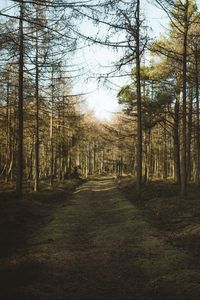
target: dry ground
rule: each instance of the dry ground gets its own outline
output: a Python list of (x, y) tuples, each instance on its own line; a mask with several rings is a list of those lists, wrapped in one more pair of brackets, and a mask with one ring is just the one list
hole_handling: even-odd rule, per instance
[[(11, 242), (6, 244), (6, 236), (3, 240), (7, 246), (7, 251), (2, 251), (0, 266), (0, 300), (7, 300), (103, 300), (187, 300), (200, 300), (200, 273), (191, 266), (191, 260), (188, 253), (172, 244), (162, 237), (159, 231), (155, 229), (136, 206), (128, 200), (118, 188), (116, 182), (112, 179), (99, 179), (86, 182), (76, 190), (72, 196), (68, 197), (64, 194), (56, 195), (50, 201), (36, 201), (31, 224), (23, 215), (25, 223), (30, 227), (28, 231), (24, 227), (25, 235), (17, 247)], [(38, 210), (39, 218), (35, 215)], [(4, 228), (10, 227), (6, 223)], [(18, 220), (19, 224), (23, 223)]]

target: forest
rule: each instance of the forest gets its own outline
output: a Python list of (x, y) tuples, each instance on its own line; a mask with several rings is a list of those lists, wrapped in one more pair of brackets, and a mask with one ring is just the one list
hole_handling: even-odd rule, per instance
[[(75, 0), (4, 0), (0, 6), (0, 164), (0, 277), (3, 284), (0, 288), (0, 300), (34, 299), (77, 300), (131, 300), (200, 300), (200, 290), (200, 104), (200, 2), (193, 0)], [(77, 82), (88, 83), (93, 76), (100, 86), (115, 87), (116, 100), (120, 108), (109, 121), (96, 118), (95, 112), (86, 107), (87, 92), (77, 89)], [(107, 49), (113, 54), (108, 67), (103, 60), (100, 73), (90, 74), (78, 58), (83, 51), (88, 51), (92, 47)], [(155, 37), (147, 16), (157, 17), (157, 9), (166, 16), (167, 22), (162, 32)], [(151, 4), (152, 14), (146, 14), (145, 7)]]

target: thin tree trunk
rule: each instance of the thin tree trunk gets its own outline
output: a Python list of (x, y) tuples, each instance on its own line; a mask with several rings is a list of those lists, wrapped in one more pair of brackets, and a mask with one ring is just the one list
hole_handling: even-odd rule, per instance
[[(34, 191), (38, 191), (39, 183), (39, 69), (38, 62), (39, 64), (38, 49), (38, 29), (36, 32), (36, 71), (35, 86), (36, 84), (35, 91), (36, 108), (35, 123), (35, 164), (35, 180)], [(38, 8), (36, 13), (37, 15), (37, 21), (38, 19)]]
[(188, 122), (188, 131), (187, 152), (187, 180), (190, 181), (191, 179), (191, 145), (192, 127), (192, 122), (193, 104), (193, 89), (191, 86), (190, 93), (189, 105)]
[(53, 115), (54, 93), (53, 75), (53, 64), (52, 66), (52, 87), (51, 104), (51, 108), (50, 125), (50, 185), (52, 188), (53, 184), (53, 179), (54, 163), (54, 155), (53, 138)]
[(197, 48), (196, 50), (195, 64), (196, 74), (196, 121), (196, 153), (197, 157), (196, 162), (196, 183), (199, 184), (200, 182), (200, 124), (199, 113), (200, 115), (199, 106), (199, 70)]
[(61, 147), (62, 157), (62, 163), (61, 161), (62, 167), (61, 165), (62, 171), (62, 180), (64, 180), (65, 174), (65, 169), (67, 164), (66, 161), (66, 145), (64, 144), (65, 130), (65, 98), (63, 94), (62, 101), (62, 143)]
[(167, 114), (165, 113), (164, 129), (164, 141), (163, 156), (163, 179), (165, 179), (166, 180), (168, 176), (167, 167), (168, 160), (167, 149), (167, 124), (166, 125), (167, 120), (166, 117), (167, 119)]
[(176, 98), (174, 114), (174, 122), (173, 133), (174, 151), (174, 178), (178, 185), (181, 181), (180, 160), (180, 151), (179, 132), (179, 121), (180, 103), (180, 92), (176, 93)]
[(7, 96), (6, 113), (7, 124), (6, 129), (6, 176), (5, 181), (8, 182), (9, 178), (9, 169), (10, 153), (10, 112), (9, 114), (10, 109), (9, 88), (9, 72), (8, 74), (7, 91)]
[(141, 197), (142, 175), (142, 128), (141, 107), (141, 88), (140, 59), (141, 58), (140, 51), (140, 0), (137, 0), (136, 9), (136, 75), (137, 95), (137, 195), (139, 200)]
[(96, 148), (97, 148), (95, 142), (93, 144), (93, 160), (94, 174), (96, 173), (96, 151), (97, 153)]
[(24, 123), (23, 114), (23, 108), (24, 98), (23, 94), (24, 74), (24, 34), (23, 25), (24, 9), (24, 5), (23, 0), (20, 0), (20, 9), (19, 30), (19, 77), (18, 106), (18, 132), (17, 136), (18, 142), (18, 153), (17, 170), (16, 191), (19, 196), (22, 194), (23, 188), (23, 175), (24, 177), (23, 170), (23, 127)]
[(183, 84), (182, 86), (183, 90), (182, 111), (182, 158), (181, 167), (182, 165), (181, 172), (181, 194), (185, 199), (187, 192), (187, 46), (188, 26), (188, 8), (189, 0), (186, 0), (185, 7), (184, 28), (184, 35), (183, 40), (184, 38), (183, 45)]

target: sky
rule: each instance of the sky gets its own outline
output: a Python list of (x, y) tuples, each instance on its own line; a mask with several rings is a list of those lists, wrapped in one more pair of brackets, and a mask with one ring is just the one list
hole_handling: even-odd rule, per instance
[[(88, 95), (86, 100), (88, 107), (94, 111), (96, 117), (103, 120), (111, 120), (114, 113), (120, 110), (117, 100), (117, 92), (120, 89), (118, 88), (114, 90), (108, 89), (102, 85), (98, 86), (93, 82), (87, 85), (87, 89), (92, 91), (95, 90), (94, 92)], [(166, 14), (160, 9), (154, 5), (150, 4), (154, 1), (146, 0), (141, 0), (141, 4), (142, 10), (146, 20), (146, 22), (150, 30), (149, 32), (152, 38), (159, 37), (167, 31), (169, 20)], [(94, 46), (85, 54), (85, 58), (90, 64), (91, 72), (100, 65), (104, 62), (104, 65), (109, 65), (109, 62), (113, 60), (113, 56), (114, 54), (106, 49)], [(126, 83), (126, 80), (122, 80), (120, 81), (116, 81), (117, 85), (121, 86)], [(198, 6), (200, 6), (200, 0), (197, 1)]]
[[(128, 79), (123, 78), (123, 80), (116, 80), (113, 82), (117, 85), (112, 85), (108, 87), (103, 84), (104, 83), (98, 84), (93, 80), (88, 80), (87, 84), (83, 83), (83, 85), (80, 84), (80, 88), (81, 90), (92, 92), (85, 97), (87, 105), (90, 109), (94, 111), (96, 117), (103, 120), (111, 120), (112, 116), (121, 108), (117, 101), (117, 92), (119, 91), (120, 87), (127, 83)], [(85, 60), (89, 66), (89, 72), (93, 73), (95, 69), (98, 72), (106, 72), (106, 69), (100, 68), (99, 65), (110, 65), (112, 61), (116, 60), (116, 54), (111, 51), (105, 47), (98, 47), (94, 45), (89, 48), (84, 50), (84, 56)], [(142, 5), (143, 12), (147, 21), (147, 25), (151, 28), (150, 33), (152, 37), (157, 37), (164, 32), (167, 26), (168, 19), (165, 13), (145, 0), (142, 0)], [(88, 27), (87, 30), (91, 30)]]
[[(86, 66), (87, 72), (86, 76), (76, 82), (74, 86), (74, 93), (84, 93), (88, 94), (84, 96), (85, 102), (88, 109), (94, 111), (95, 116), (99, 119), (105, 120), (109, 120), (112, 118), (113, 114), (120, 110), (117, 100), (117, 93), (122, 85), (126, 83), (127, 79), (115, 80), (113, 85), (107, 87), (104, 83), (100, 83), (91, 78), (88, 74), (97, 74), (101, 72), (105, 73), (107, 69), (100, 68), (100, 64), (106, 66), (111, 64), (111, 62), (115, 61), (118, 55), (105, 47), (101, 47), (96, 45), (84, 48), (78, 55), (82, 57), (81, 59)], [(147, 21), (147, 25), (152, 29), (151, 33), (152, 37), (158, 36), (164, 32), (168, 21), (167, 17), (162, 11), (151, 4), (146, 0), (142, 0), (141, 6), (145, 17)], [(0, 0), (0, 9), (6, 7), (10, 4), (10, 0)], [(88, 24), (85, 27), (86, 34), (90, 35), (93, 30)]]

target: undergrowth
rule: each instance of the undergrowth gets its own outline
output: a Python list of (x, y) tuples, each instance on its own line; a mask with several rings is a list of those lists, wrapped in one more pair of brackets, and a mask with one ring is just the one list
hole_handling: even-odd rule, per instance
[(188, 189), (188, 194), (186, 199), (184, 199), (180, 196), (179, 187), (173, 182), (154, 181), (144, 184), (141, 202), (138, 202), (135, 196), (136, 194), (136, 187), (134, 179), (129, 177), (130, 178), (123, 178), (119, 183), (119, 187), (130, 201), (137, 205), (145, 219), (157, 229), (160, 237), (174, 246), (186, 252), (191, 257), (191, 266), (200, 271), (200, 254), (199, 256), (200, 247), (200, 188), (194, 184), (189, 184)]

